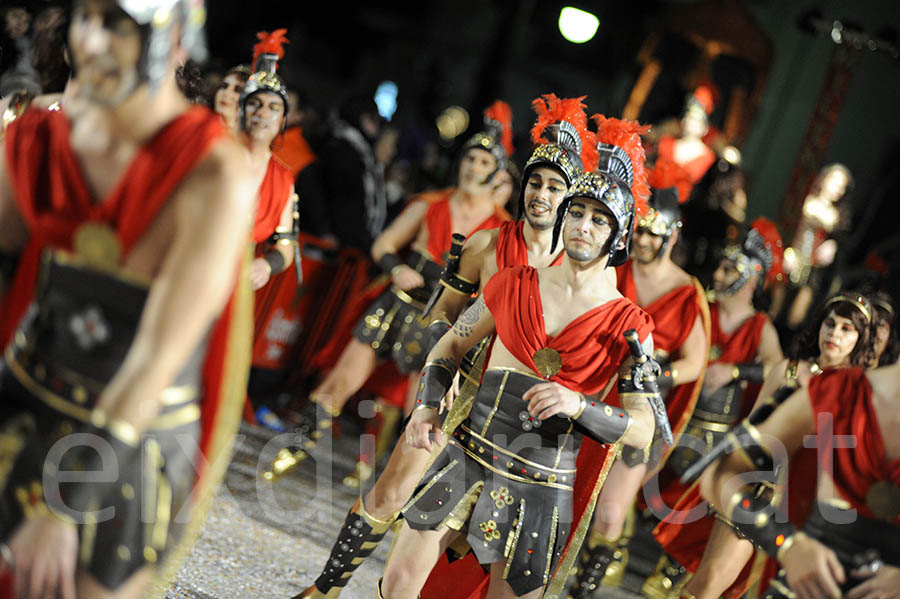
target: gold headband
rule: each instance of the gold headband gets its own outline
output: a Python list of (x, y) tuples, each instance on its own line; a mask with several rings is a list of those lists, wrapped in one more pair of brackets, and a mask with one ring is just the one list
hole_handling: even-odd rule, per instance
[(826, 301), (825, 305), (826, 307), (837, 302), (847, 302), (853, 304), (864, 316), (867, 322), (871, 323), (872, 319), (871, 312), (868, 301), (863, 296), (850, 294), (846, 293), (842, 293), (834, 296)]
[(893, 306), (887, 301), (883, 299), (875, 297), (872, 302), (875, 306), (879, 307), (888, 313), (892, 317), (896, 314)]

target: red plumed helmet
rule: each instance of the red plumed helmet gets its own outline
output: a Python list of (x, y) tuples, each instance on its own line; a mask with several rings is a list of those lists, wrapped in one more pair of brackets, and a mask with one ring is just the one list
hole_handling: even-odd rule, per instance
[(655, 189), (664, 189), (673, 187), (677, 189), (679, 203), (683, 204), (688, 200), (692, 185), (689, 173), (677, 163), (670, 159), (659, 157), (656, 163), (648, 176), (648, 181), (650, 186)]
[(501, 143), (508, 156), (512, 156), (514, 152), (513, 141), (512, 116), (512, 110), (508, 103), (501, 100), (497, 100), (484, 111), (484, 117), (486, 121), (490, 120), (498, 124), (502, 132), (500, 138)]
[(532, 101), (532, 106), (538, 116), (531, 130), (531, 140), (535, 145), (559, 142), (546, 138), (545, 133), (551, 125), (564, 121), (573, 127), (579, 138), (577, 142), (580, 147), (579, 157), (585, 171), (591, 171), (596, 168), (597, 160), (596, 144), (592, 142), (592, 135), (588, 128), (588, 119), (585, 111), (586, 105), (582, 102), (586, 96), (575, 98), (560, 98), (550, 92)]
[(288, 29), (278, 29), (270, 33), (263, 31), (257, 33), (257, 37), (260, 41), (254, 45), (254, 56), (251, 71), (256, 72), (257, 59), (263, 54), (275, 54), (279, 60), (284, 56), (283, 44), (291, 42), (285, 37)]
[(752, 222), (750, 228), (756, 231), (762, 239), (771, 255), (771, 265), (766, 272), (765, 281), (767, 285), (784, 279), (783, 261), (784, 253), (784, 249), (783, 242), (776, 226), (770, 219), (763, 217), (759, 217)]
[(632, 172), (632, 178), (631, 191), (634, 198), (637, 215), (644, 215), (647, 210), (647, 201), (650, 195), (645, 164), (645, 153), (641, 140), (641, 136), (649, 131), (650, 127), (632, 121), (607, 117), (601, 114), (596, 114), (591, 117), (597, 125), (597, 131), (594, 135), (594, 147), (601, 143), (617, 147), (624, 151), (630, 160)]

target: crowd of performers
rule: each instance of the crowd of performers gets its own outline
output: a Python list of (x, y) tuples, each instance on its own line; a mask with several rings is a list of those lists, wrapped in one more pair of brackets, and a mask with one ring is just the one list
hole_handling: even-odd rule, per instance
[[(414, 195), (392, 221), (374, 203), (366, 214), (371, 258), (382, 274), (358, 284), (364, 268), (324, 271), (311, 248), (329, 245), (299, 234), (304, 198), (293, 192), (298, 166), (276, 155), (291, 106), (286, 85), (277, 73), (284, 31), (260, 35), (252, 65), (228, 71), (211, 109), (190, 104), (175, 80), (176, 66), (201, 46), (204, 6), (199, 0), (133, 3), (114, 0), (79, 0), (71, 16), (67, 54), (73, 74), (60, 96), (7, 99), (0, 172), (0, 531), (0, 597), (133, 597), (167, 579), (195, 535), (213, 488), (221, 479), (239, 418), (256, 418), (247, 398), (249, 365), (272, 322), (272, 306), (316, 304), (333, 332), (310, 359), (327, 371), (305, 400), (268, 424), (293, 427), (291, 441), (260, 474), (271, 483), (322, 454), (346, 403), (363, 388), (405, 408), (406, 418), (378, 476), (362, 461), (349, 482), (368, 487), (348, 513), (317, 579), (296, 597), (336, 597), (392, 526), (397, 534), (376, 597), (591, 597), (603, 587), (624, 586), (649, 597), (900, 597), (900, 428), (895, 304), (884, 293), (843, 291), (817, 298), (809, 281), (834, 212), (828, 189), (848, 185), (848, 173), (830, 168), (814, 190), (789, 261), (799, 292), (779, 299), (784, 248), (775, 225), (762, 217), (730, 238), (716, 254), (710, 291), (673, 259), (682, 226), (682, 205), (716, 159), (703, 137), (712, 98), (704, 88), (691, 95), (677, 138), (628, 121), (587, 112), (583, 99), (545, 94), (533, 101), (532, 150), (520, 173), (512, 165), (512, 113), (501, 100), (486, 109), (483, 129), (460, 147), (456, 187)], [(768, 294), (801, 331), (786, 346), (759, 302)], [(360, 187), (376, 199), (378, 183), (365, 168)]]

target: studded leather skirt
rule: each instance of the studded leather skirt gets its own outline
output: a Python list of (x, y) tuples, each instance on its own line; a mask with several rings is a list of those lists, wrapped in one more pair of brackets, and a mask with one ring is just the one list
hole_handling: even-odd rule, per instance
[(442, 270), (441, 266), (417, 252), (411, 252), (406, 264), (424, 276), (425, 286), (407, 292), (391, 285), (371, 304), (353, 332), (356, 339), (371, 346), (379, 358), (392, 359), (400, 372), (405, 374), (421, 370), (429, 350), (428, 344), (427, 323), (420, 321), (420, 317), (432, 292), (438, 284)]
[(581, 438), (568, 418), (555, 416), (542, 422), (533, 420), (528, 414), (522, 396), (526, 390), (544, 380), (528, 374), (504, 369), (491, 369), (486, 372), (467, 419), (455, 430), (449, 442), (422, 479), (416, 492), (403, 513), (411, 528), (422, 530), (447, 527), (464, 533), (480, 564), (505, 562), (504, 578), (518, 595), (525, 594), (546, 584), (554, 571), (571, 529), (573, 484), (575, 479), (575, 460)]

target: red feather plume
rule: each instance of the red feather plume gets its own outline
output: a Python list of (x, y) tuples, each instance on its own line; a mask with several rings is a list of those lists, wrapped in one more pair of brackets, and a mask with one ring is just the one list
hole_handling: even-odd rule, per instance
[(257, 37), (260, 41), (253, 46), (254, 56), (251, 69), (255, 72), (257, 60), (260, 55), (267, 53), (276, 54), (279, 60), (284, 56), (283, 44), (291, 42), (285, 37), (288, 29), (278, 29), (270, 33), (263, 31), (257, 32)]
[(601, 142), (619, 147), (627, 153), (631, 160), (633, 169), (634, 179), (631, 189), (637, 214), (642, 215), (647, 212), (647, 201), (650, 195), (650, 191), (647, 181), (647, 174), (645, 166), (645, 155), (640, 136), (649, 132), (650, 126), (641, 125), (634, 121), (612, 118), (608, 118), (601, 114), (596, 114), (591, 117), (597, 125), (593, 146)]
[(770, 219), (763, 217), (759, 217), (751, 223), (751, 228), (756, 230), (764, 240), (772, 255), (772, 265), (766, 275), (766, 284), (771, 284), (776, 281), (784, 279), (783, 259), (784, 253), (784, 247), (783, 242), (776, 226)]
[(484, 111), (484, 117), (500, 123), (502, 130), (501, 142), (508, 156), (512, 156), (514, 152), (513, 141), (512, 119), (513, 117), (511, 108), (508, 103), (501, 100), (497, 100)]
[(586, 106), (582, 101), (586, 96), (575, 98), (558, 98), (555, 94), (549, 93), (533, 100), (532, 106), (537, 114), (537, 118), (531, 130), (531, 137), (533, 144), (538, 145), (551, 142), (543, 136), (547, 128), (557, 122), (565, 120), (574, 126), (580, 137), (582, 144), (581, 160), (586, 172), (592, 171), (596, 168), (598, 156), (592, 135), (588, 128), (588, 119), (585, 111)]
[(674, 187), (677, 189), (679, 197), (679, 203), (684, 203), (688, 200), (692, 186), (690, 175), (684, 168), (674, 161), (660, 156), (648, 176), (648, 182), (650, 186), (655, 189), (663, 189)]

